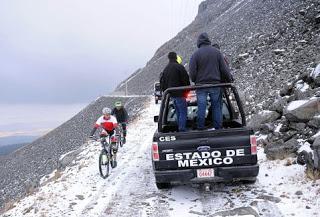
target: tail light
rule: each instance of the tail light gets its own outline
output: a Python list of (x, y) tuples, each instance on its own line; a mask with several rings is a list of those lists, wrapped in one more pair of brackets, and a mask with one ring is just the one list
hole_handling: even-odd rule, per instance
[(196, 100), (196, 95), (195, 91), (186, 91), (184, 94), (184, 96), (186, 100), (186, 101), (191, 102), (197, 101)]
[(252, 135), (250, 137), (251, 150), (251, 154), (254, 155), (258, 154), (257, 153), (257, 143), (256, 136)]
[(190, 95), (191, 91), (185, 91), (183, 95), (184, 95), (184, 98), (188, 99), (191, 95), (191, 93)]
[(159, 161), (159, 157), (158, 144), (157, 142), (156, 142), (152, 144), (152, 153), (153, 161)]

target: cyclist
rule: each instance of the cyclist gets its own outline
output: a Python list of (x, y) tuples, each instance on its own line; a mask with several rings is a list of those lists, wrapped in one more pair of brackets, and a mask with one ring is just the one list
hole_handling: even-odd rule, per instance
[(118, 101), (114, 103), (115, 107), (112, 111), (111, 114), (115, 116), (117, 120), (118, 123), (120, 123), (123, 129), (123, 136), (124, 136), (123, 140), (123, 144), (127, 143), (126, 142), (126, 135), (127, 133), (126, 128), (127, 122), (129, 117), (127, 112), (125, 108), (123, 106), (121, 102), (122, 101)]
[(102, 132), (101, 135), (107, 135), (112, 136), (114, 133), (115, 128), (117, 127), (118, 123), (115, 117), (111, 115), (111, 109), (107, 107), (104, 107), (102, 111), (103, 114), (96, 122), (93, 129), (92, 130), (89, 137), (92, 138), (98, 128), (100, 127), (102, 128)]
[(104, 107), (102, 111), (103, 115), (100, 117), (99, 117), (94, 126), (94, 127), (91, 132), (89, 138), (93, 138), (95, 133), (98, 128), (102, 128), (102, 131), (100, 135), (101, 139), (105, 139), (108, 135), (111, 142), (111, 149), (113, 154), (112, 156), (113, 166), (114, 164), (113, 168), (116, 167), (117, 163), (116, 160), (117, 146), (111, 141), (116, 138), (114, 137), (115, 133), (115, 130), (118, 125), (118, 123), (115, 117), (111, 115), (111, 109), (107, 107)]

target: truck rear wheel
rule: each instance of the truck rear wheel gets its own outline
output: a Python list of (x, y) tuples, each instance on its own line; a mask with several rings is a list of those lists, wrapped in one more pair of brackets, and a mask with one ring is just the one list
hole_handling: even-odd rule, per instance
[(171, 186), (170, 183), (157, 183), (156, 181), (156, 185), (158, 189), (166, 189), (170, 187)]

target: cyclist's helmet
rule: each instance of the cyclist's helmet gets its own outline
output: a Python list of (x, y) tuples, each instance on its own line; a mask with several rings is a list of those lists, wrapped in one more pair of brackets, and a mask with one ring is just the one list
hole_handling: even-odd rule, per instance
[(107, 107), (103, 108), (102, 112), (104, 115), (109, 114), (111, 114), (111, 109)]
[(117, 101), (116, 103), (115, 101), (115, 107), (121, 107), (122, 105), (121, 101)]

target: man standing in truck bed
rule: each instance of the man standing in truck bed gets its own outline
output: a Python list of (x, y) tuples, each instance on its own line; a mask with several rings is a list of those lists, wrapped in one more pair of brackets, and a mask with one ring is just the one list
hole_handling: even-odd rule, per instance
[[(225, 63), (223, 56), (219, 50), (211, 46), (211, 42), (209, 38), (207, 33), (203, 33), (198, 37), (197, 44), (198, 50), (194, 52), (190, 60), (189, 70), (191, 79), (196, 85), (211, 84), (215, 84), (227, 82), (232, 82), (232, 76), (229, 68)], [(213, 123), (215, 129), (220, 129), (222, 126), (222, 94), (221, 90), (218, 86), (217, 88), (196, 89), (198, 108), (197, 117), (198, 125), (198, 129), (204, 129), (205, 121), (206, 104), (207, 100), (207, 95), (209, 94), (211, 103)]]
[[(169, 62), (168, 64), (165, 68), (160, 79), (161, 85), (160, 85), (163, 92), (167, 89), (171, 87), (187, 86), (190, 85), (189, 76), (183, 65), (179, 64), (177, 61), (177, 55), (175, 52), (171, 52), (168, 54)], [(186, 100), (184, 96), (184, 91), (177, 91), (172, 93), (172, 97), (174, 101), (174, 104), (176, 112), (178, 127), (179, 132), (186, 131), (187, 110), (187, 107)]]

